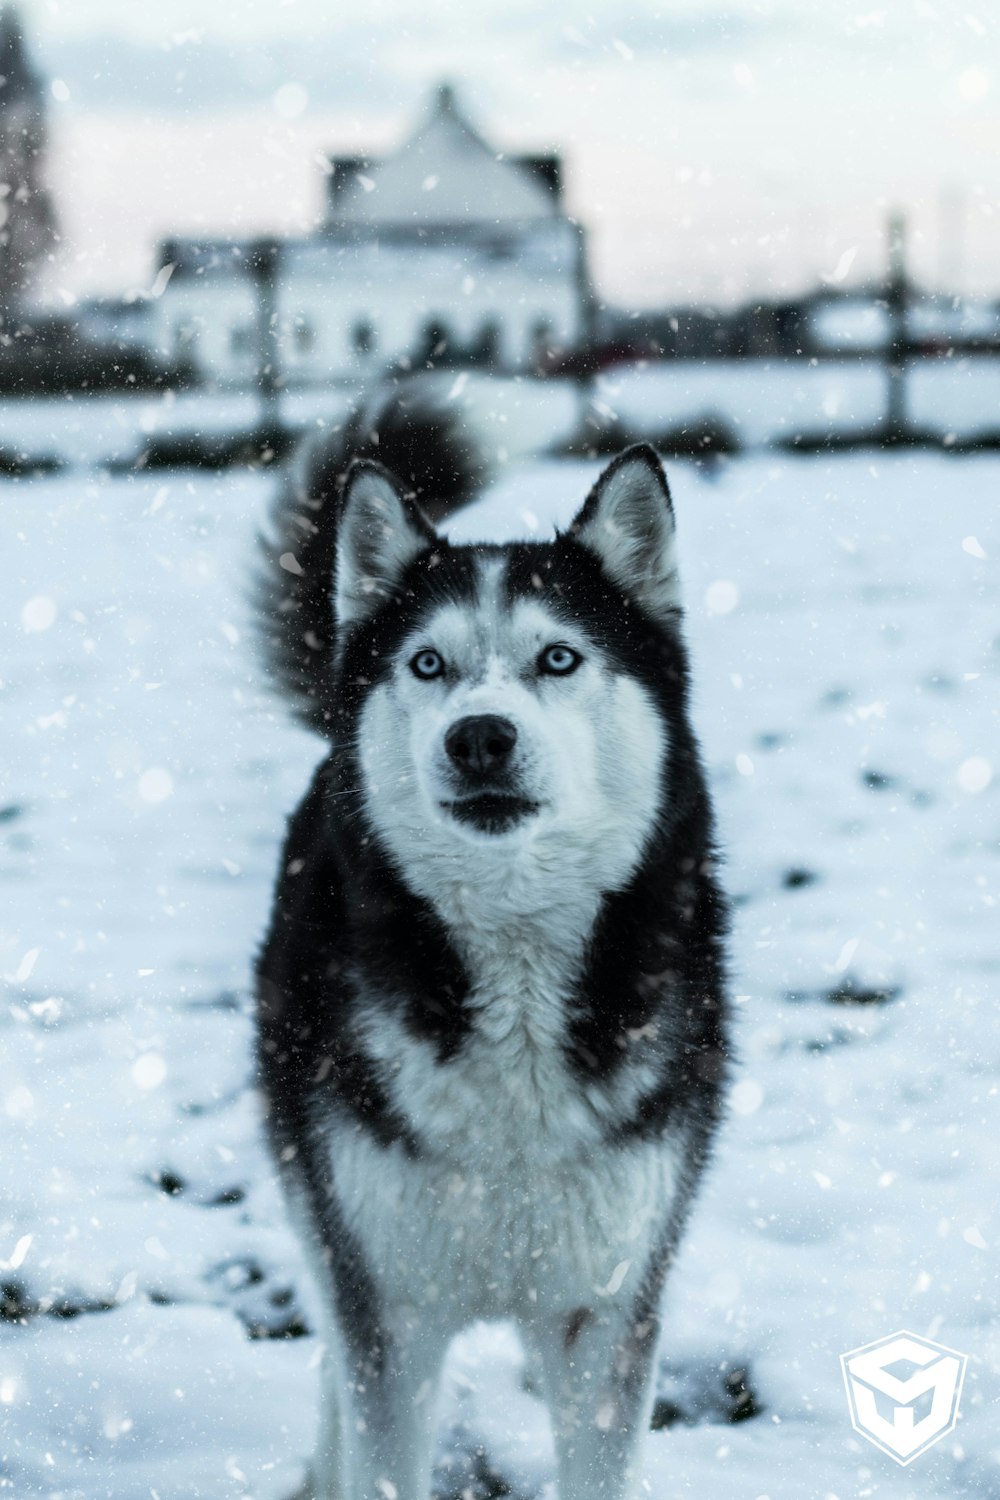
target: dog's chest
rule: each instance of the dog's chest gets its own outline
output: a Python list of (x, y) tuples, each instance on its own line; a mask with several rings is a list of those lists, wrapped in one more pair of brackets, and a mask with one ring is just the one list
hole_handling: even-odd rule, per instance
[(567, 1051), (569, 1024), (579, 979), (583, 936), (591, 911), (574, 912), (576, 932), (564, 913), (554, 918), (543, 912), (490, 927), (469, 921), (458, 945), (471, 982), (463, 1004), (463, 1031), (453, 1050), (444, 1057), (437, 1043), (422, 1039), (395, 1013), (379, 1007), (363, 1026), (364, 1047), (376, 1060), (394, 1109), (428, 1153), (508, 1180), (516, 1171), (569, 1156), (599, 1141), (614, 1104), (606, 1089), (586, 1085), (573, 1071)]
[(433, 1045), (414, 1038), (401, 1021), (383, 1015), (366, 1028), (366, 1045), (377, 1057), (393, 1103), (419, 1144), (415, 1158), (398, 1145), (386, 1149), (356, 1130), (336, 1132), (331, 1143), (333, 1178), (348, 1220), (382, 1277), (395, 1281), (408, 1300), (420, 1302), (442, 1297), (459, 1302), (468, 1316), (488, 1316), (589, 1302), (601, 1296), (624, 1264), (641, 1266), (673, 1198), (676, 1175), (674, 1153), (660, 1144), (618, 1150), (608, 1144), (610, 1126), (629, 1113), (646, 1080), (643, 1069), (626, 1070), (614, 1086), (583, 1084), (569, 1064), (565, 1046), (569, 1012), (580, 963), (569, 945), (552, 943), (552, 920), (543, 916), (481, 944), (468, 960), (476, 978), (468, 997), (469, 1031), (455, 1055), (443, 1061)]
[(344, 1132), (331, 1141), (332, 1173), (340, 1208), (380, 1287), (394, 1300), (416, 1308), (438, 1306), (452, 1319), (563, 1316), (576, 1307), (594, 1307), (604, 1299), (634, 1295), (669, 1217), (680, 1177), (677, 1152), (664, 1142), (646, 1143), (547, 1160), (530, 1153), (518, 1158), (503, 1137), (460, 1163), (428, 1156), (409, 1158), (401, 1146), (382, 1147), (366, 1134)]

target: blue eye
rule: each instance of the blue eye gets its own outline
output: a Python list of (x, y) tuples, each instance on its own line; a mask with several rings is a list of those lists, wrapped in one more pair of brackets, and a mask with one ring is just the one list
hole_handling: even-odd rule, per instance
[(417, 653), (410, 662), (410, 668), (415, 676), (423, 680), (432, 680), (443, 675), (445, 668), (443, 659), (437, 651), (430, 649), (426, 649)]
[(541, 672), (552, 675), (569, 675), (579, 667), (583, 659), (579, 653), (564, 644), (554, 644), (544, 649), (538, 659), (538, 667)]

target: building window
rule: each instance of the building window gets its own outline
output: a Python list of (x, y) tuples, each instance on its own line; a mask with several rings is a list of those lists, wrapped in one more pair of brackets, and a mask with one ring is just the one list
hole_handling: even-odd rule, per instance
[(488, 366), (496, 365), (500, 354), (500, 324), (495, 318), (489, 318), (481, 324), (470, 348), (471, 362)]
[(297, 352), (304, 354), (310, 352), (315, 346), (316, 337), (314, 326), (304, 317), (300, 316), (296, 319), (293, 332), (294, 347)]
[(447, 326), (441, 319), (432, 319), (425, 324), (417, 340), (415, 364), (432, 364), (436, 362), (443, 362), (446, 358), (451, 336)]
[(361, 357), (365, 357), (373, 353), (377, 345), (377, 339), (375, 327), (369, 319), (360, 319), (353, 327), (351, 333), (351, 342), (354, 352)]
[(537, 370), (543, 370), (552, 362), (554, 352), (553, 325), (551, 318), (542, 316), (535, 319), (529, 329), (529, 338), (528, 357)]
[(253, 351), (255, 330), (252, 326), (242, 325), (230, 329), (230, 350), (235, 355), (247, 354)]

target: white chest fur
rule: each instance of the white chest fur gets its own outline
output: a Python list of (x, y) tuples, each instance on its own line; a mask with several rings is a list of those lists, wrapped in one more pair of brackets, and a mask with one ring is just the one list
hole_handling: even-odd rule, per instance
[[(578, 890), (573, 915), (545, 910), (497, 921), (503, 894), (454, 890), (453, 929), (466, 932), (464, 959), (476, 977), (468, 1003), (472, 1026), (456, 1057), (442, 1063), (433, 1044), (414, 1039), (401, 1020), (372, 1011), (363, 1040), (389, 1078), (389, 1095), (421, 1146), (416, 1160), (400, 1146), (383, 1149), (362, 1132), (339, 1128), (329, 1143), (338, 1200), (380, 1281), (393, 1283), (408, 1304), (450, 1304), (461, 1320), (570, 1309), (633, 1290), (673, 1201), (677, 1177), (675, 1154), (664, 1144), (607, 1145), (607, 1124), (628, 1113), (652, 1079), (640, 1063), (629, 1067), (615, 1086), (583, 1085), (567, 1064), (564, 1047), (568, 1001), (598, 900), (581, 904)], [(489, 903), (492, 925), (483, 924), (483, 902)]]
[(675, 1152), (663, 1144), (643, 1144), (595, 1155), (546, 1161), (512, 1157), (505, 1142), (492, 1151), (488, 1145), (462, 1163), (434, 1158), (408, 1159), (401, 1146), (382, 1148), (360, 1133), (342, 1132), (331, 1141), (333, 1175), (341, 1209), (380, 1285), (394, 1287), (397, 1299), (413, 1306), (451, 1308), (455, 1324), (477, 1318), (561, 1314), (635, 1292), (673, 1203), (678, 1181)]

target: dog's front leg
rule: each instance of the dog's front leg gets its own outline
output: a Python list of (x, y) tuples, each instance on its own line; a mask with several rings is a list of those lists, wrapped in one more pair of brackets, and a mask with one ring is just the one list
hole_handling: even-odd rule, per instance
[(629, 1305), (598, 1304), (549, 1321), (539, 1340), (556, 1449), (559, 1500), (632, 1500), (639, 1492), (642, 1451), (653, 1398), (653, 1370), (659, 1330), (659, 1311), (654, 1300), (645, 1295)]
[(347, 1347), (344, 1417), (348, 1500), (429, 1500), (434, 1438), (433, 1422), (437, 1384), (447, 1342), (437, 1329), (381, 1318), (375, 1331), (363, 1346), (356, 1341)]
[(318, 1431), (311, 1464), (305, 1483), (291, 1500), (347, 1500), (345, 1465), (344, 1422), (346, 1399), (346, 1368), (340, 1339), (335, 1330), (329, 1328), (321, 1373), (321, 1399)]

